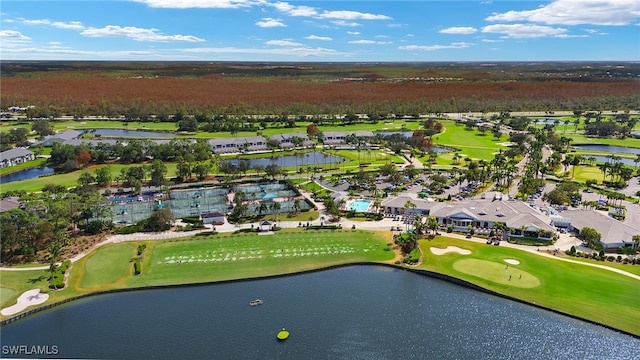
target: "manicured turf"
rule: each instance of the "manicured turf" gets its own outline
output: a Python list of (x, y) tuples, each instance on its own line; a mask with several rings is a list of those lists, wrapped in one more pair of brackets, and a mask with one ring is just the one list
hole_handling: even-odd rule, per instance
[(540, 281), (533, 275), (527, 272), (520, 270), (517, 265), (505, 265), (505, 263), (500, 263), (477, 259), (462, 259), (453, 263), (453, 268), (458, 271), (465, 274), (474, 276), (497, 283), (522, 288), (532, 288), (540, 285)]
[(17, 291), (13, 289), (6, 287), (4, 287), (0, 286), (0, 308), (4, 308), (4, 307), (12, 305), (12, 300), (16, 298), (17, 296)]
[[(640, 281), (617, 273), (588, 266), (545, 257), (519, 250), (502, 247), (490, 246), (485, 244), (443, 237), (438, 237), (431, 241), (419, 241), (425, 259), (419, 268), (446, 274), (465, 280), (491, 290), (519, 299), (640, 335), (640, 309), (637, 305), (638, 294), (640, 294)], [(464, 270), (468, 264), (454, 265), (460, 261), (466, 261), (474, 259), (489, 263), (499, 264), (502, 272), (506, 270), (505, 258), (519, 260), (519, 265), (509, 265), (509, 271), (518, 270), (530, 275), (538, 279), (541, 286), (529, 288), (522, 288), (513, 286), (514, 278), (510, 281), (498, 281), (489, 275), (491, 270), (479, 270), (473, 275)], [(460, 255), (456, 253), (448, 253), (440, 256), (433, 254), (428, 249), (433, 246), (443, 248), (447, 246), (455, 246), (472, 251), (470, 255)]]
[(80, 285), (84, 288), (94, 288), (103, 286), (114, 282), (123, 277), (132, 267), (130, 260), (134, 255), (134, 247), (130, 244), (118, 244), (102, 247), (88, 258), (84, 264), (84, 276)]
[(572, 170), (569, 171), (569, 176), (574, 175), (574, 181), (583, 182), (587, 180), (595, 180), (599, 183), (602, 182), (603, 177), (603, 173), (598, 167), (594, 166), (590, 166), (580, 165), (575, 168), (575, 172)]
[(325, 231), (311, 231), (297, 230), (279, 232), (273, 235), (241, 234), (230, 236), (215, 236), (201, 239), (170, 241), (162, 242), (151, 248), (147, 248), (148, 255), (143, 264), (142, 275), (130, 278), (129, 285), (152, 285), (201, 282), (265, 276), (319, 268), (340, 264), (364, 261), (376, 262), (394, 259), (393, 251), (385, 251), (386, 239), (372, 232), (348, 230)]

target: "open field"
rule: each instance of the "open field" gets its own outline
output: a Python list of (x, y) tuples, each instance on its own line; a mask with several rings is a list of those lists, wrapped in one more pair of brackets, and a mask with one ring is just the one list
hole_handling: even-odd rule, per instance
[[(545, 307), (604, 324), (636, 334), (640, 334), (640, 309), (634, 304), (640, 289), (640, 281), (619, 274), (587, 266), (544, 257), (523, 251), (444, 237), (438, 237), (433, 241), (422, 240), (419, 245), (425, 258), (419, 268), (445, 274), (468, 281), (490, 290)], [(455, 246), (472, 251), (470, 255), (461, 255), (453, 252), (442, 255), (435, 255), (428, 249), (432, 247), (445, 248), (449, 246)], [(538, 280), (540, 285), (533, 287), (518, 286), (518, 281), (526, 280), (530, 286), (533, 277)], [(516, 259), (520, 264), (507, 266), (505, 259)]]
[[(626, 104), (628, 108), (636, 108), (637, 95), (640, 91), (640, 82), (633, 79), (604, 79), (587, 82), (567, 74), (575, 70), (586, 71), (581, 64), (548, 64), (521, 66), (506, 64), (490, 68), (474, 63), (449, 65), (435, 63), (413, 64), (337, 64), (316, 63), (303, 66), (285, 66), (238, 64), (168, 63), (119, 63), (97, 62), (92, 64), (35, 62), (30, 64), (3, 63), (3, 87), (1, 100), (3, 104), (30, 104), (42, 108), (54, 103), (59, 109), (80, 109), (88, 113), (100, 113), (106, 104), (114, 109), (125, 108), (133, 104), (150, 113), (156, 113), (160, 107), (205, 109), (225, 113), (279, 113), (284, 109), (291, 114), (308, 113), (328, 113), (327, 109), (335, 109), (334, 113), (353, 111), (366, 113), (368, 104), (377, 104), (391, 112), (401, 104), (411, 104), (424, 108), (432, 107), (432, 112), (460, 111), (485, 111), (493, 108), (517, 110), (557, 110), (574, 107), (588, 99), (600, 98), (605, 99), (617, 98), (617, 104)], [(629, 71), (634, 71), (634, 64), (628, 64)], [(601, 74), (603, 70), (594, 68), (595, 72)], [(566, 67), (566, 72), (556, 71)]]

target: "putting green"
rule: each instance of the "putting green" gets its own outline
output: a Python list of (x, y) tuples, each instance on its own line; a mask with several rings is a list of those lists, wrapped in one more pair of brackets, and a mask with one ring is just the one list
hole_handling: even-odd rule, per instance
[(15, 290), (7, 287), (0, 287), (0, 308), (4, 308), (5, 306), (10, 305), (9, 301), (14, 298), (17, 293)]
[(482, 278), (496, 283), (523, 288), (533, 288), (539, 286), (540, 282), (537, 277), (527, 272), (518, 269), (517, 266), (484, 260), (476, 259), (462, 259), (453, 263), (453, 268), (462, 273)]

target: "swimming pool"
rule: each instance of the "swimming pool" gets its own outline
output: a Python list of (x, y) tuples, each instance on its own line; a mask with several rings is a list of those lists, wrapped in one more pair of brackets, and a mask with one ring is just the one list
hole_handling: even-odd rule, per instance
[(368, 200), (360, 199), (355, 201), (354, 201), (349, 205), (350, 210), (357, 212), (367, 212), (368, 209), (372, 201)]

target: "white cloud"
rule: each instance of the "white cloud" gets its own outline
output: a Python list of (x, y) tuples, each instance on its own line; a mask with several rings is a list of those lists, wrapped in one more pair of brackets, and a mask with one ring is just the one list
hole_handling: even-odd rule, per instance
[(354, 22), (350, 22), (342, 20), (333, 20), (332, 23), (339, 26), (352, 27), (356, 27), (361, 25), (360, 23)]
[(26, 41), (31, 40), (29, 37), (24, 35), (18, 31), (12, 30), (0, 30), (0, 38), (3, 42), (8, 41)]
[(314, 35), (310, 35), (304, 38), (311, 40), (330, 41), (334, 40), (330, 37), (320, 36)]
[(271, 45), (287, 47), (299, 47), (304, 45), (302, 44), (288, 39), (285, 39), (281, 40), (270, 40), (266, 42), (266, 44)]
[(368, 40), (364, 39), (362, 40), (358, 40), (348, 41), (349, 44), (369, 44), (386, 45), (390, 44), (393, 42), (384, 41), (380, 41)]
[(46, 19), (37, 19), (31, 20), (27, 19), (23, 19), (22, 22), (28, 25), (46, 25), (61, 29), (80, 30), (84, 29), (85, 27), (81, 22), (77, 21), (66, 22), (58, 21), (53, 21)]
[(640, 1), (636, 0), (554, 0), (550, 4), (541, 6), (534, 10), (516, 11), (510, 11), (503, 13), (495, 13), (485, 19), (486, 21), (501, 22), (527, 21), (532, 22), (559, 25), (577, 25), (581, 24), (602, 25), (626, 25), (633, 22), (640, 17)]
[(463, 42), (459, 42), (457, 43), (452, 43), (448, 45), (430, 45), (426, 46), (422, 45), (413, 45), (399, 46), (398, 49), (403, 50), (416, 51), (433, 51), (447, 49), (461, 49), (468, 48), (474, 44)]
[(553, 37), (566, 36), (567, 29), (561, 28), (555, 28), (547, 26), (543, 26), (530, 24), (498, 24), (494, 25), (489, 25), (482, 28), (482, 33), (494, 33), (501, 34), (506, 38), (530, 38)]
[(165, 42), (203, 42), (204, 39), (189, 35), (165, 35), (158, 33), (158, 29), (152, 29), (133, 27), (130, 26), (124, 27), (113, 25), (109, 25), (102, 28), (87, 28), (80, 33), (81, 35), (89, 37), (123, 37), (132, 39), (136, 41)]
[(477, 29), (473, 27), (451, 27), (449, 28), (443, 29), (439, 31), (439, 33), (448, 34), (456, 34), (467, 35), (475, 33)]
[(286, 27), (286, 23), (285, 25), (281, 20), (277, 19), (269, 18), (264, 18), (260, 21), (256, 22), (256, 25), (260, 27), (266, 28), (277, 27)]
[(362, 39), (364, 40), (356, 40), (350, 41), (347, 43), (354, 44), (374, 44), (377, 42), (372, 40), (368, 40)]
[(356, 11), (341, 10), (339, 11), (325, 11), (317, 16), (318, 18), (327, 19), (352, 20), (390, 20), (391, 18), (385, 15), (358, 12)]
[(312, 7), (306, 6), (295, 6), (290, 4), (286, 2), (277, 2), (275, 3), (269, 4), (277, 10), (286, 14), (290, 16), (302, 16), (309, 17), (317, 15), (318, 13), (317, 9)]
[(504, 42), (504, 40), (488, 39), (483, 39), (480, 41), (488, 43), (495, 43)]
[(339, 52), (335, 50), (323, 48), (295, 47), (287, 47), (267, 49), (245, 48), (226, 47), (216, 48), (207, 47), (209, 48), (199, 48), (179, 49), (180, 52), (204, 54), (248, 54), (271, 55), (281, 55), (301, 57), (314, 56), (325, 56), (329, 55), (333, 56), (342, 55), (351, 55), (348, 53)]
[(361, 32), (354, 31), (347, 31), (347, 34), (356, 36), (361, 34), (359, 33)]
[(258, 5), (264, 1), (246, 0), (133, 0), (134, 2), (143, 3), (151, 7), (160, 8), (175, 8), (179, 9), (194, 8), (213, 8), (226, 9), (250, 7), (254, 5)]

